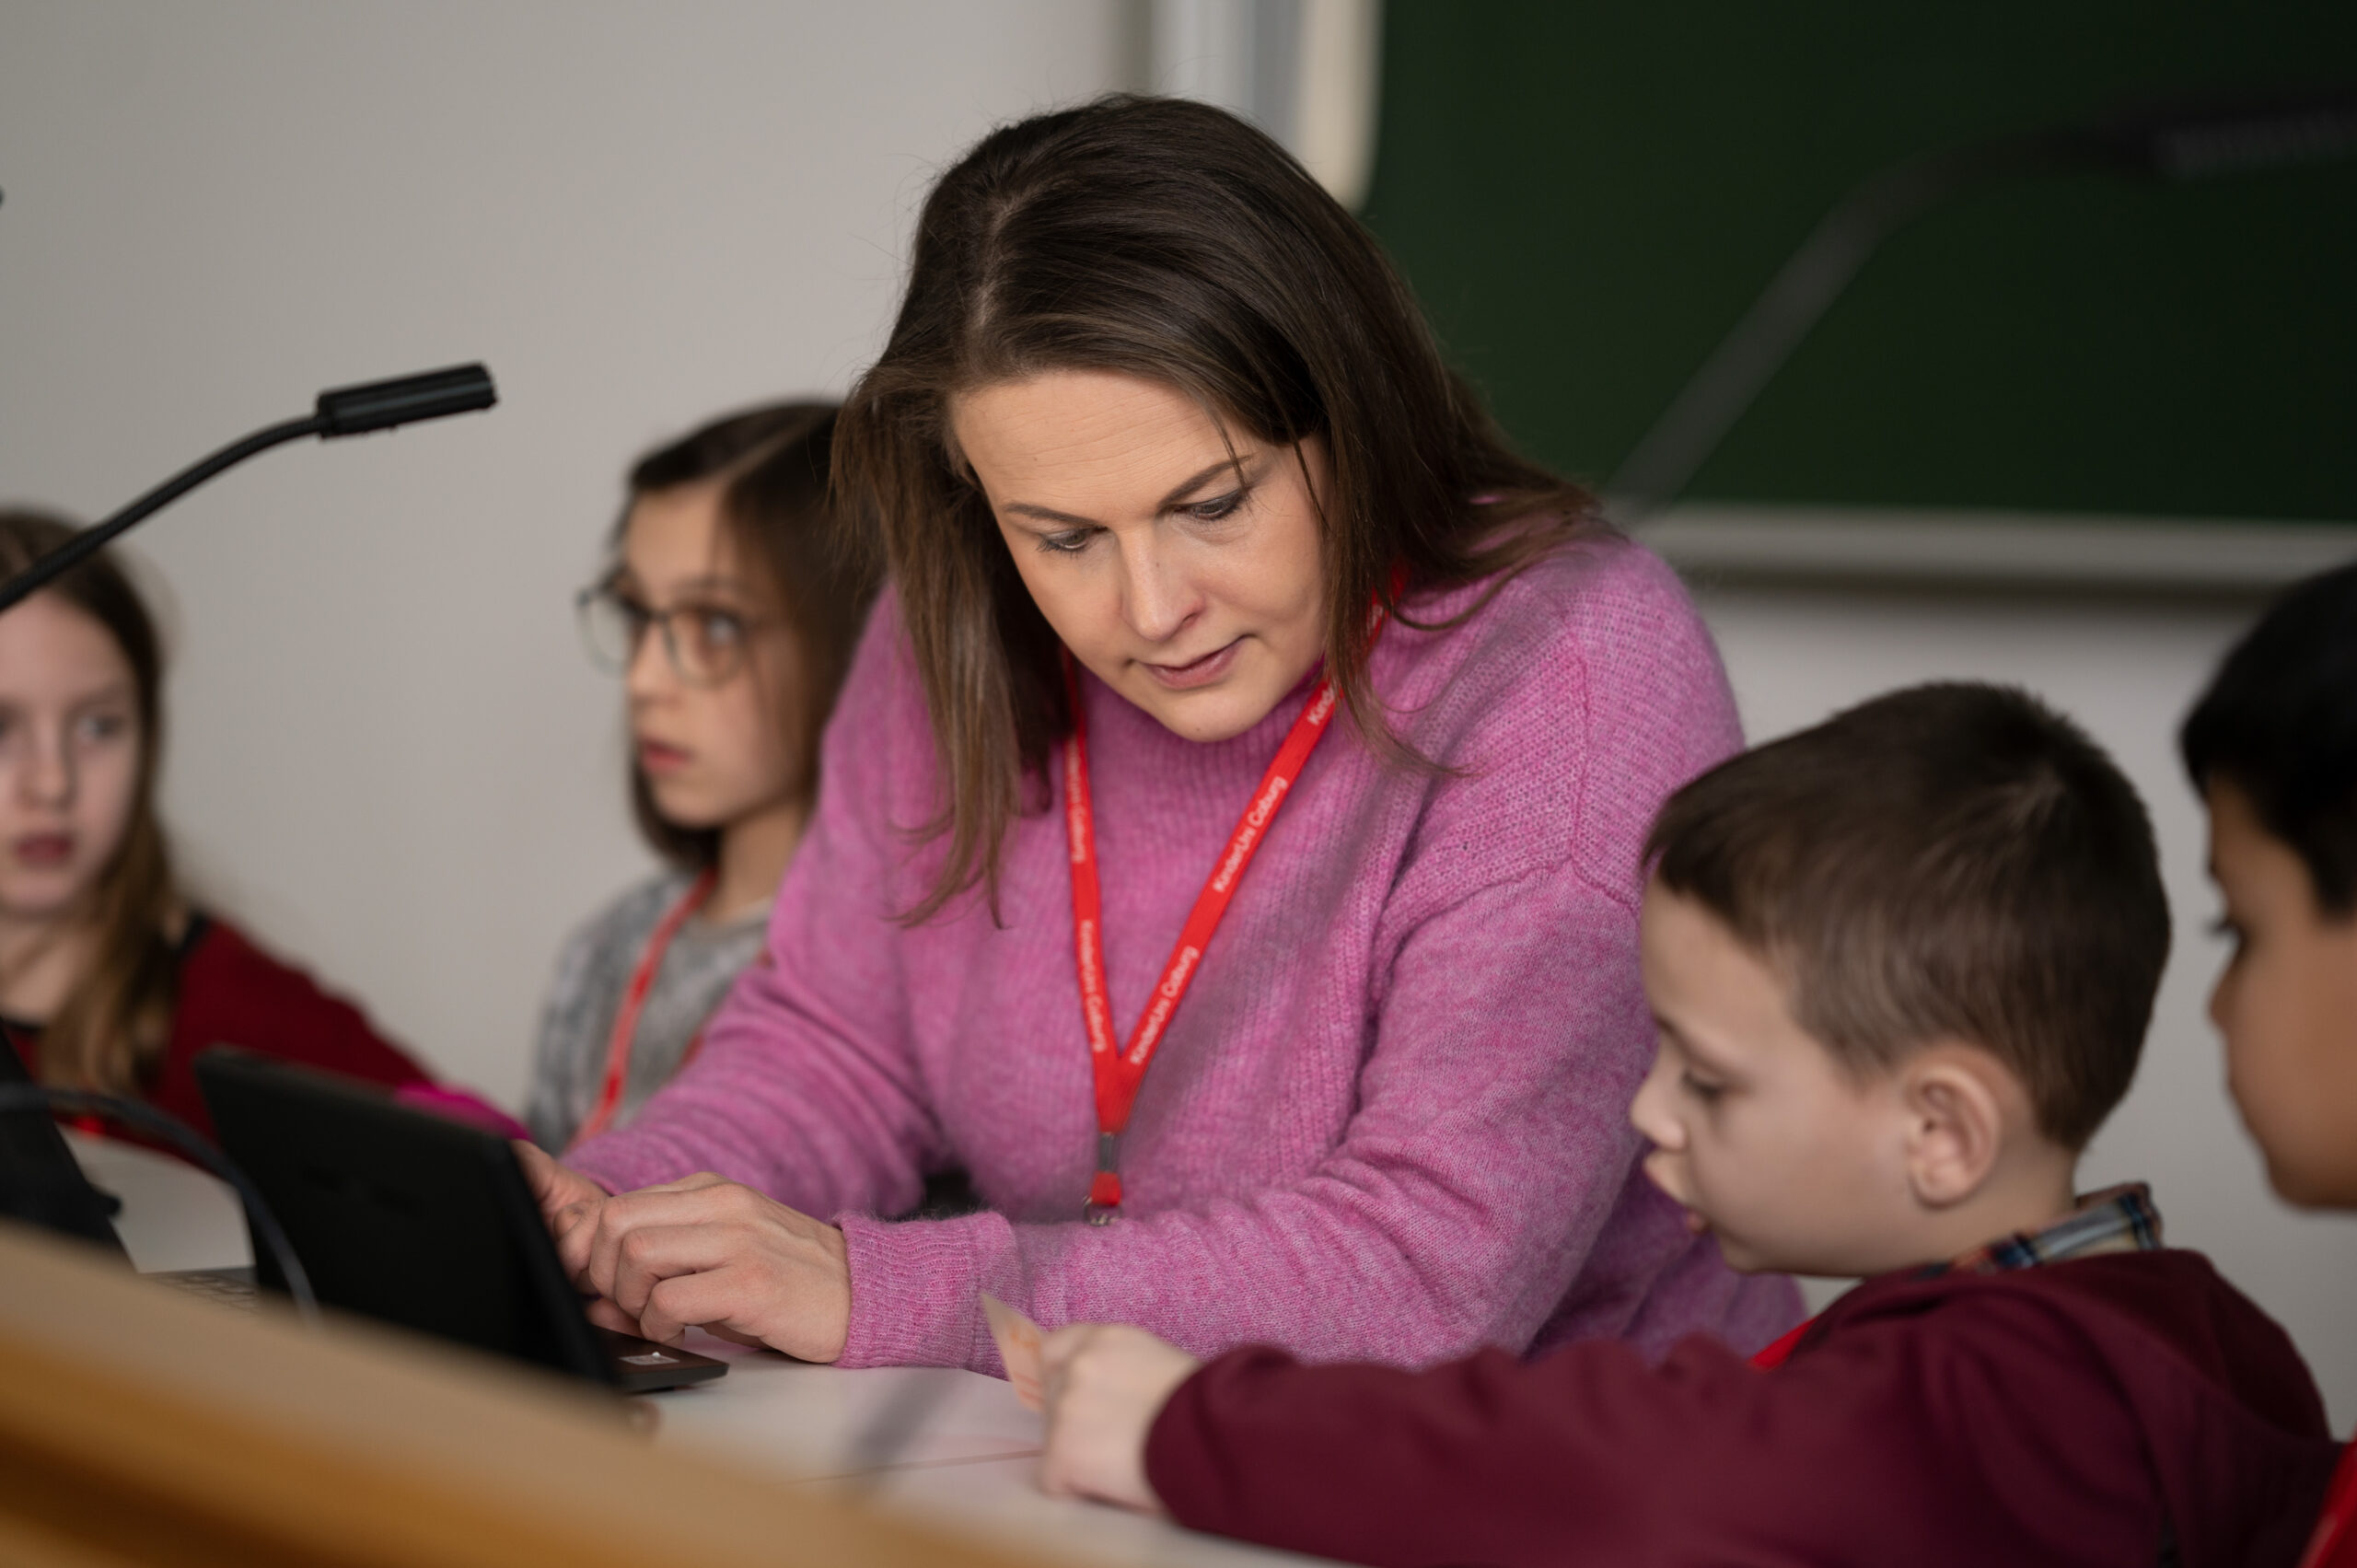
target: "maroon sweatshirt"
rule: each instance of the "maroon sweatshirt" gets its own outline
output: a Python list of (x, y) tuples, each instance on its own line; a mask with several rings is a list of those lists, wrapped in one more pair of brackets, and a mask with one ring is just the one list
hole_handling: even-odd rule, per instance
[(1822, 1314), (1782, 1368), (1763, 1373), (1713, 1341), (1690, 1337), (1655, 1367), (1620, 1342), (1585, 1342), (1532, 1364), (1492, 1350), (1419, 1374), (1362, 1365), (1304, 1366), (1279, 1352), (1248, 1347), (1208, 1364), (1177, 1391), (1149, 1433), (1147, 1478), (1170, 1512), (1186, 1526), (1370, 1564), (1503, 1564), (1984, 1565), (2292, 1565), (2313, 1524), (2337, 1457), (2316, 1388), (2285, 1333), (2193, 1252), (2165, 1249), (2106, 1254), (2006, 1272), (1888, 1275), (1860, 1285)]

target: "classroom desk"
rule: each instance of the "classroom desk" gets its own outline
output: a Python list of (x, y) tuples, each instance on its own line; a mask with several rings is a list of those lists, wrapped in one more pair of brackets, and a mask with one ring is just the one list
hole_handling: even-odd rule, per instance
[[(709, 1448), (813, 1486), (848, 1491), (1015, 1544), (1045, 1547), (1084, 1561), (1155, 1568), (1232, 1568), (1307, 1562), (1312, 1560), (1232, 1543), (1112, 1508), (1047, 1497), (1034, 1484), (1041, 1418), (1023, 1409), (1005, 1382), (962, 1370), (943, 1368), (846, 1369), (798, 1363), (772, 1352), (747, 1349), (691, 1331), (687, 1347), (731, 1362), (729, 1376), (713, 1384), (645, 1398), (657, 1413), (656, 1442)], [(134, 1145), (67, 1132), (68, 1143), (91, 1179), (124, 1202), (116, 1226), (135, 1266), (144, 1272), (233, 1266), (252, 1260), (241, 1213), (227, 1187), (176, 1159)]]

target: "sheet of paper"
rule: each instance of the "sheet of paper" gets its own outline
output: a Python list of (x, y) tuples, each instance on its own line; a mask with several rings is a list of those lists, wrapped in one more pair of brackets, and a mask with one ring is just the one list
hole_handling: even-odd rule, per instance
[(1039, 1326), (1024, 1314), (986, 1292), (979, 1297), (1016, 1395), (1026, 1407), (1036, 1411), (1044, 1410), (1041, 1345), (1045, 1335)]

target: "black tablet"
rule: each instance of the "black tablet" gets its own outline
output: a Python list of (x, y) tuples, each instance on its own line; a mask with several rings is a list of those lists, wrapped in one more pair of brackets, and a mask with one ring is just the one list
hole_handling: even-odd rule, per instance
[[(284, 1229), (320, 1303), (635, 1393), (720, 1377), (726, 1363), (594, 1327), (566, 1277), (512, 1148), (505, 1138), (397, 1103), (377, 1087), (248, 1052), (215, 1047), (196, 1058), (195, 1072), (224, 1150), (258, 1188)], [(263, 1288), (284, 1288), (267, 1249), (256, 1247), (256, 1276)]]

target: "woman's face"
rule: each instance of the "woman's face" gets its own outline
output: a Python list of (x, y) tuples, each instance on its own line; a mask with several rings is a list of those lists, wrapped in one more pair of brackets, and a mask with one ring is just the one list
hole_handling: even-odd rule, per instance
[(0, 616), (0, 918), (37, 922), (66, 917), (107, 869), (124, 838), (137, 793), (143, 744), (134, 673), (116, 641), (100, 622), (53, 593), (41, 593)]
[(625, 682), (635, 761), (662, 817), (684, 829), (720, 829), (790, 799), (800, 778), (802, 760), (788, 734), (789, 693), (800, 678), (792, 640), (761, 576), (741, 560), (721, 515), (718, 483), (698, 483), (642, 496), (627, 516), (612, 588), (618, 598), (656, 618), (666, 616), (679, 658), (675, 664), (661, 622), (650, 624), (629, 658)]
[(1315, 667), (1323, 652), (1324, 615), (1318, 507), (1312, 488), (1326, 485), (1326, 451), (1315, 438), (1295, 447), (1269, 446), (1233, 427), (1226, 433), (1201, 405), (1164, 384), (1107, 372), (1059, 371), (964, 393), (952, 403), (952, 427), (1034, 600), (1066, 646), (1094, 674), (1176, 734), (1198, 742), (1227, 739), (1254, 726)]

